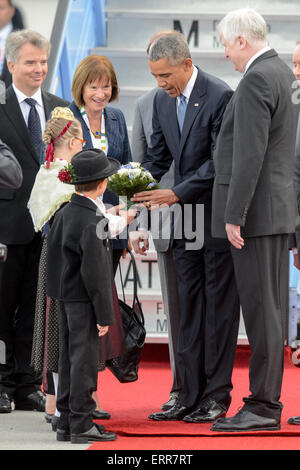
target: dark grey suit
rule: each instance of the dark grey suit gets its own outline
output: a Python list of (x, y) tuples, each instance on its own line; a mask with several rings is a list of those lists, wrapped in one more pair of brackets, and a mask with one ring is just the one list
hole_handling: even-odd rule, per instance
[(246, 243), (240, 251), (232, 246), (232, 252), (237, 282), (246, 329), (252, 353), (250, 364), (250, 397), (244, 398), (245, 408), (261, 416), (280, 419), (282, 405), (279, 400), (281, 391), (284, 351), (284, 329), (288, 289), (288, 267), (287, 234), (294, 231), (296, 215), (296, 203), (293, 182), (293, 165), (298, 111), (292, 100), (292, 84), (295, 79), (290, 69), (278, 56), (274, 50), (269, 50), (256, 59), (250, 66), (240, 83), (225, 111), (214, 157), (216, 176), (213, 191), (212, 231), (216, 237), (226, 237), (225, 223), (241, 226), (241, 235)]
[[(170, 361), (172, 371), (173, 381), (170, 393), (179, 391), (181, 387), (177, 354), (178, 337), (180, 316), (179, 299), (176, 271), (172, 254), (170, 248), (170, 238), (153, 238), (154, 245), (157, 252), (157, 256), (165, 314), (167, 318)], [(146, 157), (148, 148), (151, 144), (152, 126), (153, 102), (155, 96), (158, 89), (154, 88), (137, 100), (134, 117), (132, 132), (132, 153), (133, 161), (142, 162)], [(172, 164), (170, 170), (161, 178), (160, 185), (161, 188), (171, 188), (174, 183), (174, 164)], [(168, 218), (169, 212), (169, 208), (162, 208), (162, 217)]]
[(16, 189), (20, 187), (22, 183), (23, 176), (21, 167), (19, 163), (7, 145), (6, 145), (0, 140), (0, 188), (4, 189), (5, 188)]
[[(1, 313), (0, 328), (0, 339), (6, 343), (6, 364), (0, 366), (0, 391), (6, 392), (20, 402), (29, 394), (39, 389), (40, 379), (30, 366), (34, 320), (36, 291), (41, 245), (41, 235), (35, 233), (27, 204), (36, 175), (40, 167), (39, 157), (36, 153), (34, 146), (12, 85), (6, 90), (6, 103), (0, 105), (0, 137), (12, 150), (22, 169), (23, 175), (23, 181), (20, 189), (0, 189), (0, 242), (7, 244), (8, 248), (8, 254), (6, 262), (0, 264), (0, 309)], [(55, 106), (66, 106), (68, 102), (47, 92), (42, 92), (46, 120)]]
[(198, 68), (198, 74), (188, 102), (181, 134), (177, 119), (176, 99), (159, 89), (155, 96), (153, 111), (153, 132), (147, 158), (146, 166), (156, 179), (160, 179), (167, 171), (174, 160), (175, 178), (173, 189), (185, 212), (187, 203), (193, 209), (189, 220), (195, 229), (197, 224), (195, 214), (198, 207), (204, 207), (204, 245), (195, 249), (187, 247), (187, 238), (184, 230), (182, 238), (172, 238), (172, 249), (178, 280), (181, 316), (178, 349), (180, 372), (183, 385), (179, 397), (179, 403), (187, 407), (196, 407), (201, 400), (209, 396), (228, 409), (231, 399), (231, 377), (238, 331), (239, 313), (239, 301), (234, 276), (230, 248), (227, 240), (214, 239), (211, 233), (211, 202), (214, 173), (212, 156), (224, 111), (233, 93), (226, 83)]

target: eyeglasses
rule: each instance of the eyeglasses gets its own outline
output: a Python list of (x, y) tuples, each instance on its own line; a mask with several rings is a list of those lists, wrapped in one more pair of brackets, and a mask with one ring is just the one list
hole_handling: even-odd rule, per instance
[(86, 143), (86, 141), (81, 138), (74, 136), (74, 138), (80, 141), (85, 145)]

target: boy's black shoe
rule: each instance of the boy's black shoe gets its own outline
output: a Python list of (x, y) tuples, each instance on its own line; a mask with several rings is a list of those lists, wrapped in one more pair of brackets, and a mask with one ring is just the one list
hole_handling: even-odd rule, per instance
[(70, 436), (70, 429), (61, 429), (57, 428), (57, 441), (66, 442), (66, 441), (70, 441), (71, 437)]
[(96, 424), (94, 424), (94, 426), (89, 430), (85, 432), (76, 434), (71, 433), (71, 443), (75, 444), (77, 443), (81, 443), (79, 444), (97, 441), (112, 441), (117, 439), (117, 435), (115, 433), (111, 432), (106, 432), (103, 426), (100, 426)]

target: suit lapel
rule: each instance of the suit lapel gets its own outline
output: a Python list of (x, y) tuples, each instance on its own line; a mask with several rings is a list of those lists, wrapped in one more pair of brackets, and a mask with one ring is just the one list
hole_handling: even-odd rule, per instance
[(112, 149), (113, 149), (115, 145), (118, 131), (118, 122), (116, 117), (112, 108), (106, 107), (104, 111), (105, 115), (106, 139), (107, 137), (108, 145), (108, 150), (110, 155), (114, 154)]
[(13, 127), (17, 129), (18, 135), (25, 145), (36, 162), (40, 163), (38, 157), (36, 154), (28, 128), (25, 121), (19, 104), (16, 96), (11, 85), (7, 91), (5, 109), (5, 111)]
[(50, 115), (53, 109), (52, 101), (51, 99), (51, 95), (42, 91), (42, 98), (44, 106), (44, 109), (46, 121), (50, 118)]
[(175, 146), (178, 150), (180, 143), (180, 133), (178, 124), (177, 113), (177, 101), (175, 97), (175, 99), (170, 97), (166, 94), (167, 102), (165, 108), (166, 115), (166, 119), (165, 122), (167, 122), (170, 129), (173, 135), (173, 138), (175, 142)]
[(189, 99), (188, 105), (186, 111), (180, 142), (180, 155), (182, 151), (191, 128), (194, 122), (196, 117), (204, 105), (207, 85), (206, 80), (200, 69), (198, 69), (198, 73), (196, 81)]

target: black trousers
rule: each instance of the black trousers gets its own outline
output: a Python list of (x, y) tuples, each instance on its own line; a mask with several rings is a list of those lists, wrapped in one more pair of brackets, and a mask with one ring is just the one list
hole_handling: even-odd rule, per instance
[(8, 245), (8, 255), (5, 263), (0, 263), (0, 340), (5, 341), (6, 351), (6, 364), (0, 364), (0, 391), (4, 391), (17, 400), (20, 400), (40, 387), (42, 380), (41, 374), (35, 372), (30, 365), (32, 348), (37, 283), (39, 262), (42, 243), (40, 234), (36, 234), (31, 243), (24, 245)]
[(230, 392), (232, 388), (231, 378), (236, 349), (239, 323), (240, 305), (234, 275), (233, 265), (230, 250), (225, 252), (217, 252), (204, 247), (200, 250), (185, 250), (185, 240), (173, 240), (173, 253), (178, 279), (181, 315), (179, 332), (178, 355), (182, 387), (179, 397), (180, 404), (190, 407), (196, 406), (200, 400), (210, 396), (228, 408), (231, 402)]
[(286, 314), (288, 306), (289, 264), (288, 235), (273, 235), (260, 237), (246, 238), (243, 250), (232, 249), (233, 260), (246, 330), (251, 350), (251, 356), (249, 369), (250, 389), (251, 395), (244, 399), (244, 407), (256, 414), (280, 420), (282, 407), (280, 400), (284, 361), (284, 349)]
[(59, 375), (57, 401), (57, 409), (61, 413), (59, 427), (66, 430), (70, 429), (72, 433), (80, 433), (89, 430), (93, 425), (92, 414), (96, 407), (95, 402), (92, 397), (92, 393), (97, 390), (98, 365), (99, 353), (99, 342), (98, 331), (96, 325), (96, 319), (91, 304), (83, 302), (79, 303), (75, 302), (70, 303), (60, 302), (59, 307)]

